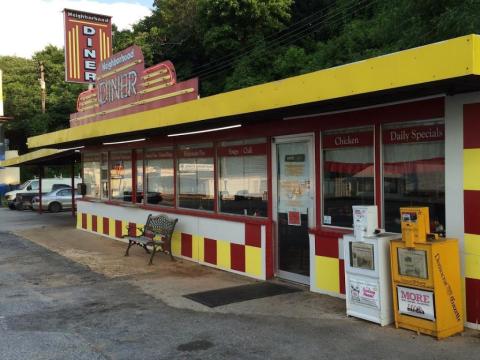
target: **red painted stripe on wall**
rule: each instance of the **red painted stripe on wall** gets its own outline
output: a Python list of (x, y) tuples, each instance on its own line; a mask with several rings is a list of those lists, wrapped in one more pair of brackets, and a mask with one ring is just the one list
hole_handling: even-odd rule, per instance
[(480, 235), (480, 191), (470, 190), (464, 190), (464, 217), (465, 233), (474, 234)]
[(122, 237), (122, 221), (118, 220), (115, 220), (115, 237), (120, 238)]
[(344, 261), (343, 259), (339, 259), (339, 278), (340, 292), (341, 294), (345, 294), (345, 270)]
[(464, 149), (475, 148), (480, 148), (480, 103), (476, 103), (472, 104), (464, 104)]
[(183, 256), (192, 258), (192, 235), (183, 233), (181, 235), (181, 255)]
[(83, 229), (87, 229), (87, 214), (83, 213), (82, 214), (82, 227)]
[(245, 223), (245, 244), (251, 246), (257, 247), (261, 247), (261, 225), (259, 224), (251, 224), (247, 223), (246, 225)]
[(129, 222), (129, 226), (128, 233), (129, 236), (136, 236), (137, 234), (136, 223)]
[(217, 265), (217, 244), (216, 240), (205, 238), (204, 241), (204, 261), (211, 264), (216, 265)]
[(109, 234), (109, 219), (105, 217), (103, 217), (103, 234), (108, 236)]
[(266, 247), (265, 251), (266, 257), (266, 279), (270, 279), (274, 277), (274, 270), (273, 253), (274, 251), (273, 246), (272, 231), (272, 227), (271, 222), (270, 224), (266, 226)]
[(326, 236), (316, 234), (315, 237), (315, 252), (316, 256), (324, 256), (334, 258), (339, 258), (338, 247), (338, 237)]
[(245, 246), (243, 245), (231, 243), (231, 268), (234, 270), (238, 271), (245, 272)]
[(93, 232), (97, 232), (97, 217), (96, 215), (92, 215), (92, 230)]
[(466, 292), (466, 313), (467, 321), (475, 324), (480, 323), (480, 280), (474, 279), (466, 278), (465, 288)]

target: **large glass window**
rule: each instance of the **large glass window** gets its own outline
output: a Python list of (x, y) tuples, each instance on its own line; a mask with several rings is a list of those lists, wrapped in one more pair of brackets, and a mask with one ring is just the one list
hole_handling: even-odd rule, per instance
[(132, 202), (132, 155), (131, 151), (116, 151), (110, 153), (110, 183), (111, 199), (118, 201), (125, 201)]
[(170, 206), (174, 206), (174, 169), (173, 148), (163, 148), (159, 149), (146, 150), (145, 154), (145, 168), (147, 187), (147, 198), (146, 200), (148, 204)]
[(223, 142), (218, 150), (220, 167), (219, 182), (218, 187), (220, 203), (220, 211), (226, 213), (267, 217), (267, 201), (268, 197), (267, 186), (267, 158), (266, 154), (267, 150), (266, 140), (263, 138), (241, 141)]
[(108, 173), (109, 169), (108, 164), (108, 152), (103, 152), (101, 155), (101, 180), (101, 198), (104, 199), (108, 199), (109, 197), (109, 178)]
[(399, 208), (411, 206), (428, 206), (430, 210), (431, 230), (443, 234), (445, 230), (445, 193), (444, 128), (443, 121), (431, 121), (429, 122), (420, 122), (398, 125), (385, 126), (383, 132), (383, 151), (384, 203), (385, 227), (387, 231), (401, 232)]
[(179, 193), (178, 198), (180, 207), (204, 210), (214, 210), (214, 172), (213, 149), (212, 144), (198, 144), (196, 145), (180, 146), (178, 152), (178, 187)]
[(136, 201), (137, 203), (141, 203), (143, 202), (144, 192), (144, 164), (143, 160), (144, 156), (143, 154), (143, 150), (136, 150)]
[(83, 153), (83, 182), (86, 186), (86, 196), (94, 198), (100, 198), (101, 194), (100, 190), (101, 178), (101, 158), (100, 154), (92, 153)]
[(360, 128), (340, 131), (325, 132), (322, 139), (323, 155), (323, 224), (344, 227), (352, 227), (353, 222), (352, 211), (352, 205), (374, 205), (374, 163), (373, 128)]

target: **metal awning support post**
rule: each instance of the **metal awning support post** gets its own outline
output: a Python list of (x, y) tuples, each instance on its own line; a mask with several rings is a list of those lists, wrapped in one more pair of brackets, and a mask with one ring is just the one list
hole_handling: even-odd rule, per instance
[(42, 187), (43, 171), (43, 167), (41, 164), (39, 167), (39, 208), (38, 213), (41, 214), (42, 214)]
[(71, 186), (72, 192), (71, 190), (72, 198), (72, 215), (74, 218), (76, 213), (75, 208), (75, 180), (74, 182), (75, 176), (75, 172), (74, 174), (75, 168), (75, 162), (72, 162), (71, 167)]

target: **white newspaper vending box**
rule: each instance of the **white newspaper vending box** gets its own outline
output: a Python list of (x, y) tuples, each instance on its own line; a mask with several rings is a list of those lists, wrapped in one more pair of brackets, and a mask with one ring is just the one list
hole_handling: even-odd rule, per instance
[(347, 315), (360, 318), (377, 323), (383, 326), (392, 323), (394, 319), (393, 315), (390, 270), (390, 240), (401, 238), (401, 235), (376, 231), (378, 222), (376, 206), (353, 206), (354, 233), (343, 236), (345, 267), (346, 302)]

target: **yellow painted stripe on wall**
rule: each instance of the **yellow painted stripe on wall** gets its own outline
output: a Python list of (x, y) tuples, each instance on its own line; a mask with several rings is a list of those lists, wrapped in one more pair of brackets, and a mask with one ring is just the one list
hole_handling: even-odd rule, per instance
[(108, 217), (109, 223), (109, 234), (107, 235), (114, 237), (115, 235), (115, 219), (109, 218)]
[(79, 41), (79, 28), (80, 27), (76, 26), (76, 47), (75, 45), (76, 53), (77, 79), (80, 79), (80, 60)]
[(330, 292), (340, 293), (339, 274), (339, 260), (335, 258), (320, 256), (315, 256), (315, 270), (316, 284), (315, 284), (318, 289)]
[(122, 221), (122, 236), (124, 235), (128, 235), (128, 233), (129, 221)]
[(173, 255), (178, 256), (182, 255), (181, 254), (181, 232), (175, 230), (172, 236), (172, 244), (171, 242), (172, 251)]
[(217, 240), (217, 266), (224, 269), (231, 270), (231, 259), (230, 246), (230, 242), (223, 241)]
[(110, 37), (108, 36), (106, 36), (106, 42), (107, 54), (107, 58), (110, 57)]
[(254, 276), (258, 276), (258, 277), (262, 275), (262, 249), (257, 247), (247, 246), (246, 244), (245, 249), (245, 272), (249, 274)]
[(86, 217), (87, 222), (86, 226), (86, 230), (91, 231), (92, 231), (92, 219), (93, 221), (92, 216), (91, 214), (87, 214)]
[(464, 190), (480, 190), (480, 149), (464, 149)]
[(82, 213), (77, 211), (77, 229), (81, 229), (82, 227)]
[(103, 234), (104, 229), (103, 228), (103, 217), (101, 216), (97, 216), (97, 233), (102, 234)]
[(480, 255), (465, 254), (465, 277), (476, 279), (480, 280)]
[(464, 253), (480, 256), (480, 235), (470, 234), (465, 234), (464, 237)]
[(199, 261), (203, 262), (204, 260), (204, 238), (203, 236), (193, 235), (192, 238), (192, 255), (193, 259)]

